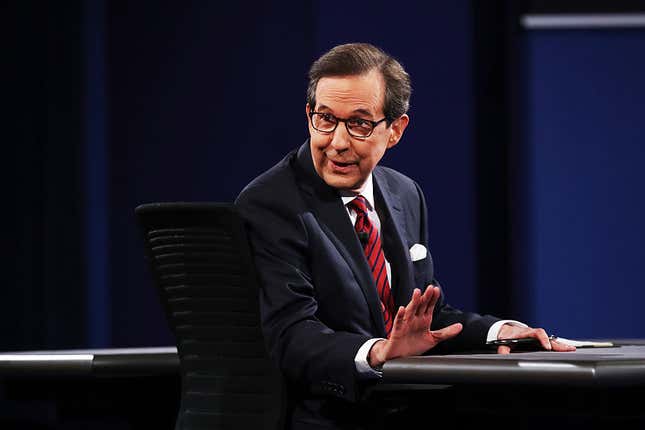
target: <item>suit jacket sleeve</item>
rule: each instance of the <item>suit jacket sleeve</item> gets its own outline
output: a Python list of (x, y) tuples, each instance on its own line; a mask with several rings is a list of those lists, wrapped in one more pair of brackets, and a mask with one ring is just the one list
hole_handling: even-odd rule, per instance
[[(354, 401), (358, 398), (358, 377), (354, 363), (354, 356), (360, 347), (370, 336), (332, 330), (316, 317), (318, 306), (308, 259), (310, 245), (301, 213), (283, 199), (275, 199), (275, 193), (266, 193), (266, 188), (251, 184), (238, 197), (236, 204), (244, 220), (249, 236), (260, 281), (260, 306), (263, 332), (269, 353), (289, 382), (297, 388), (313, 394), (323, 394)], [(287, 193), (287, 189), (273, 191)], [(297, 206), (297, 196), (293, 196), (293, 200)]]

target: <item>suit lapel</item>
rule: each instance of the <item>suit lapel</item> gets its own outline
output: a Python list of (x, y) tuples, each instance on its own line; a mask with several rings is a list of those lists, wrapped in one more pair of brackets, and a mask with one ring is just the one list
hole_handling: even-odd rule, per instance
[(413, 270), (409, 256), (408, 245), (404, 235), (406, 223), (399, 194), (391, 190), (388, 182), (381, 169), (377, 168), (373, 171), (376, 207), (382, 225), (381, 229), (385, 254), (392, 267), (393, 278), (392, 285), (393, 295), (396, 306), (405, 306), (409, 301), (414, 284)]
[(298, 151), (295, 165), (300, 187), (304, 192), (303, 196), (312, 210), (326, 234), (334, 244), (352, 270), (359, 284), (369, 308), (373, 323), (384, 338), (385, 331), (380, 302), (373, 277), (369, 266), (365, 258), (363, 250), (340, 197), (336, 190), (326, 184), (314, 170), (308, 140)]

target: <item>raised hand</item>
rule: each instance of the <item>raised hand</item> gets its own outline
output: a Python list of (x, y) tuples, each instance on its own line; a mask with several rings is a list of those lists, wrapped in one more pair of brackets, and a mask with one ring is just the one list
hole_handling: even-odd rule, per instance
[(436, 346), (439, 342), (452, 338), (461, 332), (462, 326), (459, 322), (438, 330), (430, 331), (434, 307), (441, 295), (440, 288), (429, 285), (423, 295), (418, 288), (414, 290), (411, 300), (406, 307), (401, 306), (396, 313), (390, 337), (386, 340), (375, 342), (368, 356), (368, 361), (372, 367), (378, 367), (388, 360), (395, 358), (421, 354)]

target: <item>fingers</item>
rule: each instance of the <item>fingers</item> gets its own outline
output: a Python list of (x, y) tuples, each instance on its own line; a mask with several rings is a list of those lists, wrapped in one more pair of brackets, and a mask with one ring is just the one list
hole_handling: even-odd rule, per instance
[(406, 323), (407, 322), (405, 317), (406, 313), (406, 308), (400, 305), (394, 319), (392, 331), (392, 336), (396, 336), (399, 332), (403, 330)]
[(456, 323), (439, 330), (433, 331), (431, 333), (437, 342), (443, 341), (454, 337), (462, 331), (463, 327), (462, 323)]
[(530, 337), (534, 337), (538, 339), (543, 348), (547, 350), (551, 350), (552, 349), (551, 342), (548, 336), (544, 330), (540, 328), (536, 329), (533, 329), (531, 334), (532, 336)]
[(551, 340), (551, 344), (553, 349), (553, 351), (562, 352), (566, 352), (575, 351), (576, 349), (574, 346), (568, 345), (561, 343), (556, 340)]
[(432, 312), (440, 296), (440, 288), (429, 285), (423, 294), (419, 289), (414, 289), (412, 297), (406, 308), (406, 312), (408, 315), (423, 316), (427, 316), (427, 314)]
[(413, 292), (412, 297), (405, 310), (406, 313), (411, 316), (416, 314), (419, 304), (421, 300), (421, 293), (419, 289), (415, 288)]
[(425, 307), (424, 312), (427, 316), (427, 314), (432, 314), (432, 313), (441, 293), (439, 288), (429, 284), (424, 295), (428, 294), (428, 300)]
[[(555, 340), (550, 340), (549, 348), (545, 349), (561, 352), (569, 352), (577, 350), (575, 347), (558, 342)], [(497, 349), (497, 354), (507, 354), (511, 353), (512, 349), (509, 345), (500, 345)], [(543, 345), (540, 331), (544, 331), (541, 329), (532, 329), (532, 333), (528, 333), (534, 335), (527, 335), (523, 337), (534, 337), (540, 340), (540, 343)]]
[(518, 338), (535, 338), (545, 350), (552, 350), (552, 344), (545, 330), (541, 328), (537, 328), (519, 327), (506, 324), (503, 325), (498, 334), (498, 339), (505, 338), (513, 339)]
[(498, 345), (497, 353), (503, 355), (510, 354), (511, 350), (510, 346), (506, 345), (500, 345), (499, 347)]
[(420, 316), (419, 317), (423, 316), (426, 312), (427, 306), (432, 297), (433, 293), (432, 288), (428, 287), (421, 296), (420, 299), (419, 305), (417, 309), (416, 316)]

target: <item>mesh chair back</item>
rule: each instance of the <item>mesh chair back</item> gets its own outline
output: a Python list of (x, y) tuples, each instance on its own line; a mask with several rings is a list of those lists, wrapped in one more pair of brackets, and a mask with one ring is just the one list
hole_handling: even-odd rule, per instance
[(258, 285), (243, 225), (232, 204), (206, 203), (154, 203), (138, 206), (135, 211), (143, 231), (148, 262), (170, 327), (176, 338), (181, 367), (182, 389), (181, 403), (176, 430), (219, 429), (282, 429), (283, 409), (283, 393), (282, 378), (267, 356), (259, 323)]

